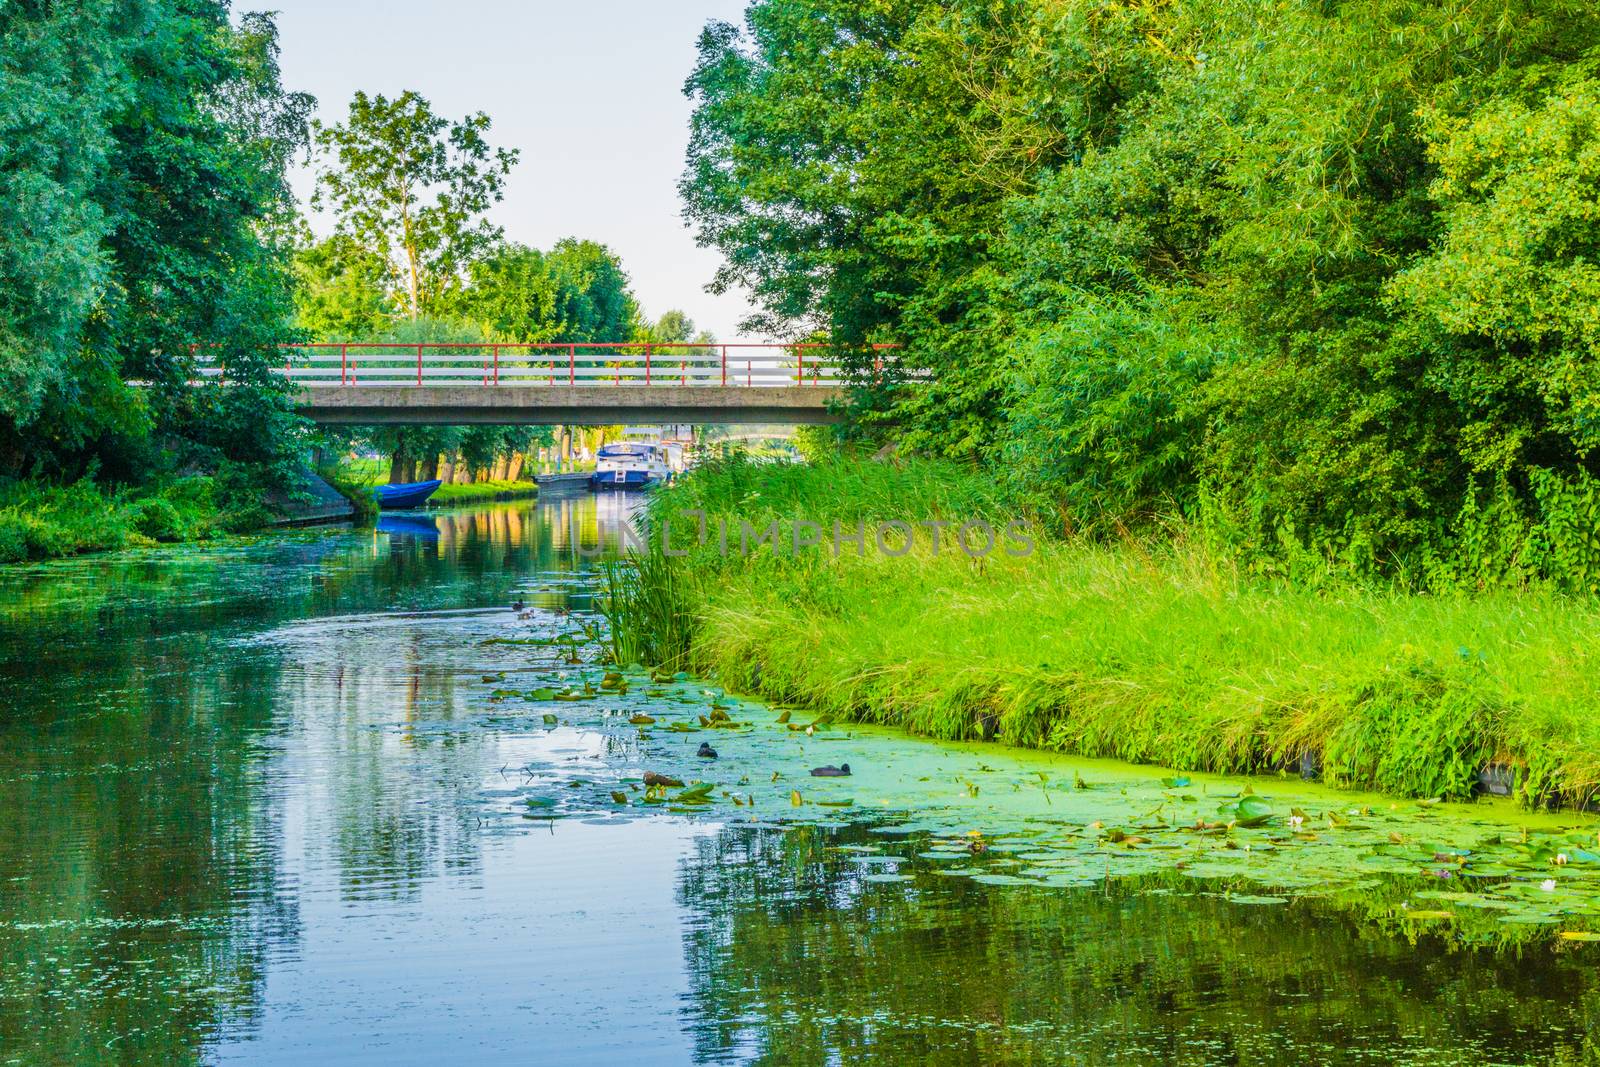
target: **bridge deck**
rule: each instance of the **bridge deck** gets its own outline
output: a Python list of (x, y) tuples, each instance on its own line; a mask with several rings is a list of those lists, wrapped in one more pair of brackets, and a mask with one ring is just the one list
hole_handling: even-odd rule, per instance
[(472, 424), (605, 425), (658, 422), (726, 424), (819, 424), (837, 421), (828, 406), (843, 395), (839, 388), (829, 385), (794, 385), (776, 388), (709, 385), (516, 385), (448, 384), (409, 387), (303, 384), (297, 410), (322, 424)]
[[(316, 421), (331, 424), (609, 424), (643, 422), (741, 424), (834, 422), (830, 406), (843, 395), (844, 374), (836, 353), (820, 342), (727, 344), (626, 342), (604, 343), (421, 343), (410, 345), (353, 342), (287, 345), (282, 373), (300, 386), (299, 411)], [(890, 345), (875, 345), (872, 354), (876, 374)], [(226, 366), (205, 364), (201, 373), (226, 376)]]

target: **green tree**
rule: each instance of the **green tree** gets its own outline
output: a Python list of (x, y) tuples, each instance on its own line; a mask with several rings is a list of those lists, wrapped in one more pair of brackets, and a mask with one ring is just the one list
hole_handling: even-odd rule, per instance
[(901, 342), (896, 369), (918, 372), (915, 387), (861, 378), (852, 400), (853, 433), (980, 461), (1005, 456), (1073, 526), (1115, 530), (1167, 509), (1197, 520), (1270, 570), (1300, 555), (1374, 574), (1448, 556), (1465, 514), (1545, 524), (1551, 503), (1585, 493), (1596, 444), (1593, 87), (1600, 54), (1600, 10), (1576, 0), (1344, 0), (1267, 5), (1241, 0), (1108, 4), (1093, 0), (754, 0), (742, 28), (712, 23), (686, 87), (695, 109), (682, 193), (701, 241), (723, 252), (719, 285), (748, 285), (763, 307), (756, 324), (798, 335), (819, 328), (837, 343)]
[(481, 111), (454, 122), (434, 114), (428, 100), (410, 90), (393, 99), (357, 91), (344, 124), (316, 125), (314, 135), (320, 161), (314, 205), (333, 210), (339, 233), (391, 266), (392, 284), (412, 320), (430, 312), (460, 284), (470, 263), (500, 239), (501, 231), (484, 217), (489, 208), (501, 199), (505, 177), (519, 157), (516, 149), (492, 148), (485, 138), (491, 120)]
[(554, 340), (566, 342), (613, 342), (631, 340), (638, 317), (638, 304), (619, 258), (604, 245), (591, 241), (568, 238), (558, 242), (546, 258), (554, 284), (554, 320), (557, 325)]
[(108, 6), (68, 4), (26, 7), (14, 4), (0, 7), (0, 414), (24, 425), (37, 414), (46, 392), (60, 386), (80, 357), (84, 326), (111, 274), (101, 246), (115, 223), (93, 194), (113, 146), (109, 118), (127, 96), (126, 72), (114, 19)]
[(556, 314), (557, 288), (545, 252), (519, 244), (503, 243), (469, 265), (469, 284), (459, 295), (456, 305), (458, 313), (481, 324), (488, 335), (498, 340), (520, 343), (549, 343), (557, 340), (562, 328)]
[[(145, 478), (175, 466), (263, 463), (284, 474), (298, 446), (299, 428), (283, 378), (273, 373), (290, 330), (287, 224), (293, 210), (284, 170), (305, 137), (311, 98), (283, 91), (279, 78), (276, 28), (267, 16), (250, 15), (231, 26), (225, 4), (200, 0), (149, 0), (135, 5), (89, 3), (11, 4), (0, 7), (0, 181), (0, 371), (6, 382), (0, 407), (0, 469), (77, 476), (94, 467), (121, 479)], [(196, 384), (199, 357), (227, 368), (227, 383)]]

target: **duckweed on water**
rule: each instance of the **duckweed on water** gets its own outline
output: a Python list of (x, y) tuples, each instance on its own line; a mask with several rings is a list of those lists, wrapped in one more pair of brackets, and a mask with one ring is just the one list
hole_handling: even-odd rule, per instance
[[(1600, 937), (1600, 819), (1530, 814), (1499, 800), (1460, 805), (1344, 792), (1294, 779), (1188, 776), (1112, 761), (1068, 759), (994, 745), (935, 743), (883, 728), (813, 722), (797, 731), (790, 715), (674, 673), (552, 665), (533, 688), (507, 691), (502, 681), (484, 682), (485, 715), (476, 723), (407, 724), (413, 734), (478, 729), (543, 730), (538, 753), (520, 768), (521, 784), (503, 794), (530, 820), (612, 821), (670, 816), (762, 827), (865, 825), (884, 839), (880, 851), (857, 853), (871, 882), (912, 883), (920, 876), (961, 877), (988, 885), (1058, 891), (1117, 883), (1147, 892), (1214, 892), (1241, 906), (1280, 906), (1311, 897), (1347, 901), (1398, 936), (1440, 935), (1473, 942), (1557, 938), (1576, 949)], [(717, 733), (717, 763), (696, 758), (700, 733)], [(812, 777), (810, 768), (849, 763), (854, 772), (847, 778)]]

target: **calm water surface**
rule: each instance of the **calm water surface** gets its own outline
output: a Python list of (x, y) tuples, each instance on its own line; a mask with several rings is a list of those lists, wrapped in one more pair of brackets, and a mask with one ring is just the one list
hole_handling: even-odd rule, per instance
[(503, 670), (526, 650), (482, 645), (518, 622), (506, 605), (520, 597), (542, 614), (587, 611), (594, 573), (572, 542), (619, 518), (625, 499), (576, 497), (391, 522), (378, 532), (281, 536), (245, 546), (171, 550), (0, 572), (0, 1063), (278, 1064), (458, 1062), (580, 1064), (1593, 1063), (1597, 991), (1592, 956), (1540, 947), (1494, 953), (1396, 937), (1314, 901), (1254, 908), (1203, 894), (995, 886), (923, 872), (908, 881), (880, 883), (847, 847), (871, 840), (865, 827), (813, 825), (785, 831), (661, 813), (629, 821), (508, 817), (504, 798), (532, 757), (595, 766), (626, 756), (601, 736), (484, 719), (484, 672)]

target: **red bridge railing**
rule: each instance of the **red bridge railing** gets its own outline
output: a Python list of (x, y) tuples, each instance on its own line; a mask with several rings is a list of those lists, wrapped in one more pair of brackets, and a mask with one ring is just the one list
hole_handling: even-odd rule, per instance
[[(369, 386), (421, 387), (447, 385), (678, 385), (764, 387), (843, 384), (844, 373), (831, 345), (823, 343), (743, 343), (721, 344), (669, 343), (430, 343), (400, 344), (332, 342), (286, 346), (285, 375), (306, 387)], [(875, 371), (881, 371), (886, 353), (897, 345), (872, 345)], [(222, 368), (207, 368), (205, 373), (220, 374)]]

